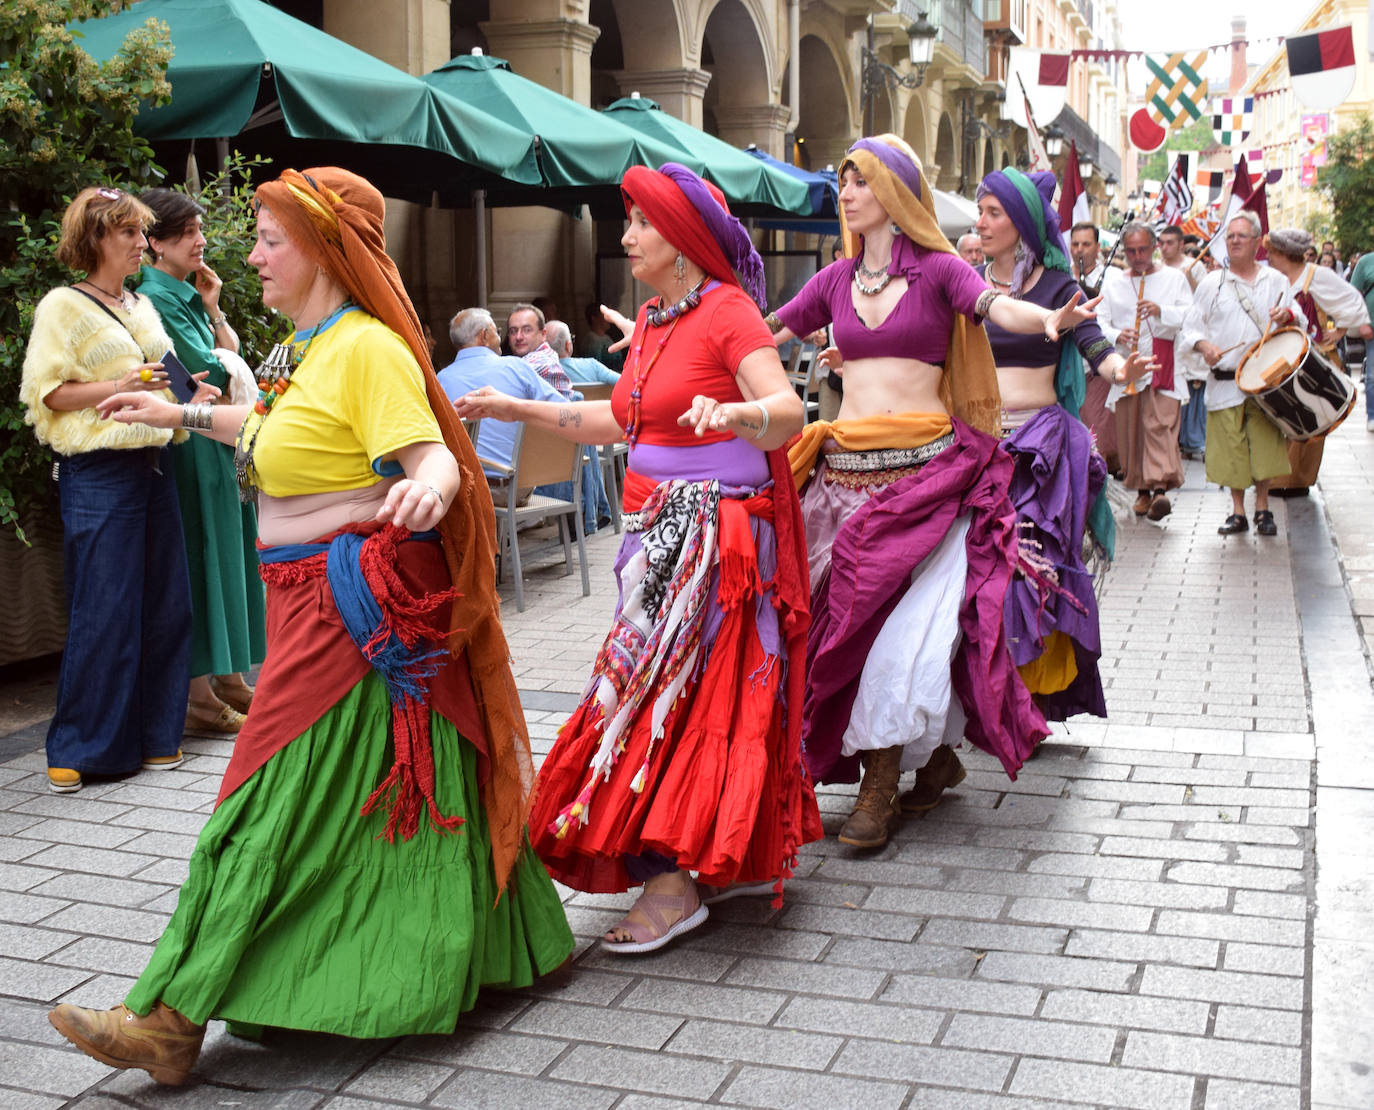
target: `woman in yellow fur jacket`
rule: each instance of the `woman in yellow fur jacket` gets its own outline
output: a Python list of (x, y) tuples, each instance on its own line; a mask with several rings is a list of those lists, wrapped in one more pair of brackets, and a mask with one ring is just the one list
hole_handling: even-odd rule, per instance
[(86, 277), (70, 286), (52, 289), (37, 305), (23, 369), (21, 396), (36, 435), (57, 457), (69, 628), (60, 671), (56, 710), (47, 735), (48, 782), (55, 793), (80, 790), (84, 775), (112, 776), (179, 765), (189, 661), (190, 603), (187, 565), (168, 443), (187, 434), (101, 420), (94, 406), (117, 391), (166, 389), (167, 375), (159, 360), (173, 345), (149, 299), (126, 290), (123, 282), (139, 269), (153, 212), (126, 192), (111, 188), (88, 188), (79, 193), (64, 214), (57, 253), (60, 261)]

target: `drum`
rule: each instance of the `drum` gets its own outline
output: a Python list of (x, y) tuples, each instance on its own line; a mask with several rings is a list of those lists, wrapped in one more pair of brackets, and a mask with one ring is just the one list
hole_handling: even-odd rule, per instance
[(1252, 396), (1289, 440), (1304, 441), (1325, 435), (1339, 425), (1357, 403), (1355, 386), (1341, 369), (1318, 349), (1301, 329), (1289, 327), (1276, 330), (1250, 348), (1241, 361), (1236, 378), (1240, 391)]

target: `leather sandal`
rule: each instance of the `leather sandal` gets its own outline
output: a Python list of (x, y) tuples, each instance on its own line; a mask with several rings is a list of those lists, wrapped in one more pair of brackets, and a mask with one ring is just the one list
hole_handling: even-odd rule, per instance
[(222, 676), (210, 675), (209, 684), (212, 692), (218, 699), (246, 716), (249, 711), (254, 694), (254, 688), (243, 681), (241, 677), (237, 683), (225, 682)]
[(1150, 521), (1158, 522), (1170, 514), (1172, 510), (1171, 502), (1163, 489), (1154, 491), (1146, 516)]
[(1276, 536), (1278, 531), (1272, 510), (1256, 510), (1254, 517), (1257, 534), (1265, 537)]
[(246, 719), (245, 715), (229, 705), (222, 705), (217, 713), (214, 709), (192, 704), (188, 706), (183, 736), (211, 739), (233, 739), (241, 729)]
[[(603, 951), (619, 955), (642, 954), (658, 950), (680, 936), (698, 927), (707, 920), (710, 911), (701, 902), (694, 883), (690, 882), (682, 894), (677, 896), (643, 892), (635, 902), (631, 912), (636, 908), (648, 920), (648, 925), (632, 921), (628, 915), (613, 927), (631, 934), (631, 941), (616, 941), (603, 936), (601, 943)], [(664, 911), (679, 910), (681, 917), (670, 925)]]
[(1218, 535), (1231, 535), (1246, 532), (1249, 526), (1247, 518), (1242, 514), (1233, 513), (1228, 516), (1223, 525), (1218, 528)]

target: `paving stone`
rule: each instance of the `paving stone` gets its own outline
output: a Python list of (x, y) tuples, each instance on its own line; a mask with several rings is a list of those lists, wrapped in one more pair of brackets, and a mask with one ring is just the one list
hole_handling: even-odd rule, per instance
[(863, 936), (887, 940), (910, 941), (921, 927), (921, 919), (910, 914), (884, 913), (865, 910), (793, 904), (785, 904), (778, 921), (779, 929)]
[(104, 796), (109, 804), (171, 809), (185, 812), (209, 807), (213, 801), (202, 794), (126, 782), (119, 785)]
[(914, 975), (895, 975), (880, 997), (883, 1002), (898, 1002), (943, 1011), (966, 1011), (1029, 1016), (1034, 1013), (1040, 1001), (1041, 991), (1039, 987)]
[(561, 1082), (466, 1069), (431, 1099), (433, 1105), (463, 1110), (479, 1107), (483, 1110), (528, 1110), (532, 1108), (574, 1106), (581, 1110), (607, 1110), (620, 1095), (621, 1091), (573, 1082)]
[(546, 1035), (562, 1038), (575, 1029), (578, 1041), (654, 1049), (661, 1048), (682, 1023), (682, 1018), (643, 1013), (631, 1015), (596, 1007), (545, 1000), (536, 1006), (531, 1006), (509, 1026), (512, 1031)]
[[(1208, 1081), (1205, 1110), (1299, 1110), (1304, 1104), (1300, 1087), (1285, 1087), (1222, 1079), (1213, 1079)], [(1320, 1110), (1314, 1103), (1313, 1110)], [(1338, 1110), (1333, 1107), (1328, 1110)]]
[(198, 838), (193, 834), (183, 834), (167, 831), (148, 831), (142, 833), (122, 847), (123, 851), (141, 852), (179, 859), (189, 860)]
[(348, 1084), (344, 1089), (348, 1094), (397, 1101), (416, 1103), (425, 1102), (454, 1075), (452, 1068), (397, 1059), (383, 1059), (373, 1064), (366, 1072)]
[(1207, 1003), (1175, 999), (1159, 999), (1126, 994), (1109, 994), (1093, 991), (1065, 989), (1049, 991), (1040, 1012), (1041, 1017), (1065, 1021), (1088, 1022), (1125, 1028), (1165, 1030), (1170, 1032), (1202, 1034), (1206, 1032), (1210, 1008)]
[[(22, 1052), (7, 1051), (0, 1054), (0, 1084), (23, 1089), (40, 1094), (74, 1097), (108, 1075), (110, 1068), (73, 1049), (66, 1050), (27, 1044)], [(10, 982), (7, 968), (4, 982)]]
[(1212, 1035), (1218, 1038), (1299, 1046), (1303, 1043), (1303, 1013), (1296, 1012), (1227, 1005), (1219, 1005)]
[(1231, 896), (1227, 888), (1201, 888), (1194, 884), (1184, 884), (1105, 879), (1092, 879), (1087, 893), (1092, 901), (1163, 907), (1218, 910), (1226, 908)]
[(1212, 824), (1193, 826), (1184, 829), (1183, 834), (1187, 839), (1212, 840), (1223, 842), (1275, 844), (1280, 845), (1300, 845), (1304, 838), (1297, 829), (1236, 823), (1232, 824)]
[(167, 923), (167, 918), (159, 914), (87, 903), (82, 903), (69, 906), (43, 920), (46, 926), (78, 933), (86, 933), (136, 941), (154, 941), (160, 936)]
[(969, 870), (956, 872), (943, 882), (944, 889), (951, 891), (963, 891), (1011, 896), (1021, 895), (1073, 899), (1082, 897), (1087, 889), (1088, 880), (1084, 877)]
[(10, 1087), (0, 1087), (0, 1110), (59, 1110), (66, 1102), (65, 1097), (43, 1095), (27, 1090), (20, 1090)]
[(1049, 953), (1061, 951), (1068, 935), (1067, 929), (1046, 927), (946, 919), (936, 918), (927, 923), (920, 936), (921, 942), (983, 950), (1004, 949), (1023, 952)]
[(1210, 971), (1152, 965), (1145, 967), (1140, 994), (1202, 999), (1235, 1004), (1282, 1009), (1301, 1010), (1304, 1005), (1304, 985), (1302, 981), (1240, 972)]
[[(88, 971), (50, 966), (17, 958), (0, 957), (0, 979), (4, 993), (13, 997), (52, 1003), (65, 993), (91, 977)], [(0, 1083), (12, 1082), (0, 1077)], [(50, 1089), (55, 1093), (62, 1093), (61, 1089)]]
[(61, 818), (84, 822), (103, 823), (116, 821), (131, 811), (131, 805), (105, 802), (89, 794), (89, 788), (78, 795), (58, 795), (47, 793), (37, 794), (12, 807), (14, 811), (26, 814)]
[(61, 871), (84, 872), (104, 876), (127, 876), (156, 862), (156, 856), (137, 853), (58, 843), (29, 858), (28, 862)]
[(900, 912), (913, 915), (952, 917), (997, 918), (1007, 902), (1004, 897), (913, 888), (877, 887), (863, 904), (863, 910), (880, 910)]
[(44, 841), (50, 844), (62, 844), (111, 849), (127, 843), (139, 835), (139, 830), (121, 825), (97, 824), (87, 821), (50, 818), (36, 822), (16, 834), (22, 838)]
[(1300, 946), (1306, 943), (1306, 922), (1262, 917), (1246, 917), (1233, 914), (1219, 914), (1173, 910), (1162, 910), (1155, 926), (1156, 933), (1211, 937), (1219, 939)]
[(847, 1076), (838, 1076), (750, 1066), (742, 1068), (721, 1096), (725, 1103), (783, 1110), (791, 1110), (803, 1106), (823, 1106), (830, 1110), (894, 1110), (904, 1104), (908, 1094), (906, 1083), (888, 1083)]
[(1065, 955), (1179, 964), (1214, 969), (1218, 963), (1220, 946), (1219, 941), (1201, 938), (1148, 935), (1092, 930), (1073, 930), (1065, 950)]
[(589, 1083), (612, 1083), (620, 1090), (679, 1095), (701, 1099), (709, 1098), (729, 1075), (732, 1068), (721, 1062), (675, 1057), (663, 1052), (647, 1052), (626, 1048), (579, 1045), (555, 1064), (549, 1073), (550, 1078)]
[(1143, 1031), (1130, 1031), (1127, 1036), (1122, 1062), (1123, 1066), (1148, 1068), (1203, 1075), (1212, 1075), (1277, 1083), (1299, 1084), (1302, 1076), (1302, 1054), (1300, 1050), (1276, 1045), (1260, 1045)]
[(1142, 881), (1155, 881), (1162, 875), (1165, 861), (1147, 858), (1105, 857), (1090, 855), (1069, 855), (1049, 853), (1037, 857), (1030, 862), (1028, 870), (1033, 873), (1041, 873), (1082, 876), (1089, 878), (1109, 878)]
[(1228, 859), (1228, 851), (1224, 845), (1201, 842), (1123, 837), (1108, 837), (1103, 840), (1100, 850), (1104, 856), (1142, 857), (1169, 860), (1189, 860), (1221, 863)]
[(1165, 877), (1171, 881), (1262, 890), (1288, 891), (1302, 888), (1305, 884), (1303, 874), (1281, 869), (1223, 864), (1197, 863), (1189, 862), (1168, 865)]
[(1254, 972), (1283, 976), (1304, 976), (1307, 969), (1307, 955), (1305, 949), (1283, 946), (1247, 944), (1242, 942), (1227, 942), (1222, 967), (1229, 971)]
[(967, 1095), (969, 1090), (1000, 1091), (1010, 1070), (1013, 1057), (985, 1052), (964, 1051), (955, 1048), (881, 1044), (877, 1042), (856, 1040), (848, 1043), (830, 1070), (834, 1072), (875, 1079), (889, 1079), (915, 1083), (919, 1092), (915, 1106), (928, 1106), (929, 1086), (961, 1087), (961, 1095)]
[(825, 963), (879, 969), (886, 971), (912, 971), (951, 976), (968, 976), (976, 965), (977, 957), (965, 947), (942, 946), (932, 943), (904, 943), (858, 938), (835, 938), (824, 958)]
[(175, 889), (168, 885), (91, 874), (68, 873), (58, 875), (34, 889), (32, 893), (76, 902), (95, 903), (128, 908), (140, 908)]
[(1273, 868), (1288, 868), (1298, 870), (1304, 868), (1308, 859), (1307, 853), (1300, 848), (1277, 847), (1242, 843), (1236, 847), (1236, 862), (1245, 865), (1255, 865)]
[(979, 963), (978, 978), (999, 981), (1008, 981), (1055, 986), (1079, 987), (1105, 991), (1125, 991), (1135, 972), (1135, 965), (1125, 962), (1058, 956), (1033, 955), (1001, 951), (992, 951)]
[[(481, 1030), (464, 1030), (451, 1035), (416, 1036), (404, 1038), (391, 1050), (390, 1055), (398, 1059), (419, 1060), (465, 1067), (473, 1067), (518, 1074), (538, 1075), (569, 1046), (566, 1040), (485, 1029)], [(408, 1101), (427, 1101), (422, 1098)]]
[(956, 1013), (941, 1037), (941, 1044), (1026, 1056), (1042, 1056), (1107, 1064), (1111, 1059), (1117, 1036), (1116, 1030), (1100, 1026), (1010, 1017)]
[(819, 1070), (826, 1070), (844, 1043), (844, 1037), (794, 1031), (786, 1028), (770, 1028), (694, 1019), (686, 1021), (662, 1051), (671, 1053), (702, 1057), (721, 1062), (740, 1062)]
[(778, 1013), (788, 998), (784, 993), (727, 986), (687, 983), (671, 980), (643, 980), (619, 1002), (619, 1008), (647, 1011), (683, 1017), (729, 1018), (733, 1020), (765, 1024)]
[(142, 972), (153, 952), (153, 946), (109, 938), (108, 937), (71, 937), (69, 943), (49, 956), (45, 962), (53, 965), (121, 975), (138, 975)]
[(1194, 1084), (1192, 1076), (1034, 1058), (1024, 1058), (1018, 1064), (1010, 1086), (1011, 1093), (1059, 1098), (1133, 1110), (1191, 1110)]
[(872, 1000), (888, 977), (884, 971), (782, 960), (758, 958), (743, 958), (726, 975), (725, 981), (730, 984), (860, 1000)]
[(710, 950), (755, 955), (768, 955), (803, 960), (817, 959), (831, 942), (829, 934), (796, 930), (762, 929), (731, 925), (709, 925), (697, 932), (691, 941), (694, 947)]
[(48, 929), (17, 925), (0, 924), (0, 951), (13, 958), (25, 960), (39, 960), (62, 948), (76, 938), (74, 934)]
[(1101, 780), (1081, 780), (1072, 784), (1068, 791), (1070, 797), (1107, 800), (1136, 804), (1145, 803), (1178, 804), (1183, 803), (1185, 787), (1180, 784), (1160, 784), (1128, 781), (1120, 782)]
[(932, 1011), (915, 1011), (894, 1005), (798, 997), (789, 1002), (774, 1023), (778, 1027), (911, 1044), (930, 1044), (942, 1022), (942, 1014)]
[(1236, 892), (1233, 904), (1233, 912), (1240, 914), (1297, 919), (1306, 919), (1311, 909), (1311, 905), (1306, 894), (1288, 894), (1247, 890), (1240, 890)]
[(1246, 809), (1245, 819), (1247, 823), (1267, 825), (1280, 825), (1306, 828), (1312, 823), (1313, 811), (1310, 807), (1301, 809), (1274, 807), (1251, 806)]
[(1149, 907), (1035, 898), (1018, 898), (1012, 902), (1007, 916), (1020, 920), (1083, 927), (1144, 932), (1149, 929), (1155, 912)]
[(260, 1043), (222, 1034), (212, 1039), (208, 1036), (197, 1065), (197, 1074), (213, 1077), (215, 1083), (244, 1089), (288, 1092), (296, 1088), (312, 1088), (325, 1091), (337, 1090), (386, 1054), (390, 1041), (362, 1040), (316, 1033), (276, 1030)]
[[(544, 998), (603, 1006), (610, 1006), (633, 985), (635, 979), (628, 975), (618, 975), (586, 969), (580, 960), (576, 965), (565, 972), (550, 975), (536, 981), (529, 989), (530, 994)], [(609, 959), (623, 961), (624, 957), (608, 956)], [(600, 944), (593, 946), (592, 952), (597, 953)]]

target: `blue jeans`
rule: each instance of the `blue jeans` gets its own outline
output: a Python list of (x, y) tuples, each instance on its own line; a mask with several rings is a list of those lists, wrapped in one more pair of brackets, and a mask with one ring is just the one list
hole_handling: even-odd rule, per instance
[[(599, 451), (595, 446), (585, 446), (583, 462), (580, 471), (580, 484), (585, 534), (590, 535), (596, 531), (598, 520), (611, 517), (610, 506), (602, 475)], [(536, 488), (538, 493), (567, 500), (572, 500), (572, 487), (570, 482), (562, 482)]]
[(1205, 449), (1206, 431), (1205, 382), (1188, 381), (1189, 398), (1182, 410), (1179, 433), (1179, 444), (1181, 449), (1190, 452), (1201, 452)]
[(56, 710), (47, 735), (47, 765), (96, 774), (121, 774), (139, 770), (144, 758), (174, 755), (180, 744), (186, 709), (191, 628), (189, 580), (176, 491), (168, 449), (100, 450), (61, 459), (59, 484), (69, 625), (59, 676)]

